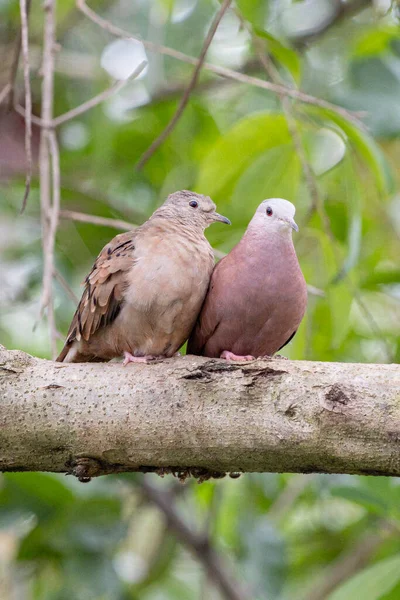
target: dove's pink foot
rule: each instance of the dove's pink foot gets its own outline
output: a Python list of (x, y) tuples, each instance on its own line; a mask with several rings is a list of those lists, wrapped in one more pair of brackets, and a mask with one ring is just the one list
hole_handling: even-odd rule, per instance
[(133, 356), (131, 353), (125, 351), (124, 353), (124, 357), (123, 366), (125, 366), (129, 364), (130, 363), (147, 363), (159, 357), (157, 357), (150, 355), (149, 355), (138, 357)]
[(220, 358), (224, 359), (228, 361), (248, 361), (255, 360), (255, 357), (251, 355), (247, 355), (243, 356), (237, 355), (229, 351), (226, 350), (221, 353)]

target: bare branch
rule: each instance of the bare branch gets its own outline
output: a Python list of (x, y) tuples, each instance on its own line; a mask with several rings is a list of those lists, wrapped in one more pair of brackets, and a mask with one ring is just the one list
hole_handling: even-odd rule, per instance
[[(328, 109), (340, 115), (349, 121), (361, 127), (363, 126), (356, 113), (347, 110), (339, 106), (294, 89), (279, 85), (220, 66), (204, 62), (202, 68), (221, 76), (231, 79), (279, 94), (284, 94), (290, 97), (295, 98), (305, 103)], [(143, 40), (138, 36), (119, 28), (100, 16), (94, 11), (87, 6), (85, 0), (76, 0), (77, 6), (87, 17), (103, 29), (116, 36), (141, 42), (148, 50), (166, 55), (186, 63), (197, 65), (199, 60), (177, 50), (151, 42), (147, 40)]]
[(231, 4), (231, 0), (224, 0), (211, 25), (205, 40), (198, 60), (191, 78), (187, 87), (172, 118), (160, 135), (156, 138), (147, 150), (143, 154), (136, 167), (139, 171), (169, 135), (175, 127), (186, 107), (189, 100), (190, 96), (196, 85), (209, 48), (219, 25), (226, 11)]
[[(283, 94), (279, 94), (283, 111), (285, 116), (289, 131), (301, 163), (307, 186), (311, 197), (312, 203), (310, 214), (320, 206), (320, 197), (316, 178), (308, 161), (295, 117), (294, 117), (292, 105), (287, 95)], [(275, 83), (282, 85), (281, 76), (269, 56), (265, 51), (264, 44), (260, 38), (254, 31), (252, 27), (243, 17), (240, 12), (236, 9), (236, 13), (242, 24), (250, 33), (259, 60), (265, 71), (267, 76)]]
[[(398, 451), (398, 425), (400, 421), (400, 366), (395, 364), (380, 365), (260, 359), (247, 363), (228, 364), (223, 360), (192, 356), (177, 357), (147, 365), (133, 365), (124, 369), (120, 363), (65, 364), (34, 358), (19, 351), (8, 351), (0, 346), (0, 399), (2, 407), (2, 450), (0, 465), (1, 471), (20, 470), (71, 472), (77, 460), (82, 475), (93, 477), (113, 472), (138, 471), (189, 472), (205, 480), (205, 471), (219, 477), (227, 472), (322, 472), (396, 476), (400, 475), (400, 459)], [(89, 475), (85, 474), (81, 458), (91, 459)], [(32, 411), (26, 408), (27, 397)], [(53, 397), (49, 403), (48, 389)]]
[(25, 211), (27, 200), (29, 195), (32, 175), (32, 123), (31, 119), (32, 107), (30, 80), (29, 43), (28, 16), (27, 0), (20, 0), (21, 32), (21, 42), (23, 61), (25, 96), (25, 108), (26, 112), (25, 125), (25, 142), (26, 164), (27, 162), (25, 189), (21, 209), (21, 213)]
[[(223, 487), (215, 485), (212, 491), (212, 495), (209, 504), (204, 524), (203, 536), (204, 536), (212, 540), (213, 527), (218, 518), (219, 511), (221, 507), (221, 503), (223, 491)], [(210, 584), (210, 579), (208, 573), (205, 572), (201, 584), (199, 598), (201, 600), (208, 600), (210, 596), (209, 590)]]
[(40, 314), (47, 308), (50, 336), (51, 350), (53, 358), (57, 355), (56, 338), (57, 334), (56, 329), (53, 302), (53, 295), (52, 284), (54, 268), (54, 244), (58, 220), (60, 201), (60, 177), (58, 147), (55, 135), (51, 128), (53, 109), (54, 66), (55, 30), (55, 8), (56, 0), (45, 0), (43, 7), (45, 13), (44, 24), (43, 59), (42, 70), (43, 74), (42, 93), (41, 130), (39, 164), (42, 231), (42, 241), (44, 265), (43, 270), (43, 284)]
[[(60, 210), (60, 218), (70, 220), (81, 222), (90, 223), (101, 226), (111, 227), (119, 230), (128, 231), (136, 228), (139, 226), (122, 220), (91, 215), (74, 211), (66, 210)], [(212, 249), (216, 258), (220, 259), (227, 255), (223, 252), (216, 249)]]
[(129, 82), (139, 76), (147, 64), (147, 61), (142, 61), (129, 78), (117, 81), (109, 88), (100, 93), (91, 99), (85, 102), (79, 106), (57, 117), (52, 120), (52, 126), (56, 127), (88, 111), (109, 98), (120, 90)]
[[(78, 304), (79, 300), (79, 299), (76, 295), (63, 276), (55, 267), (53, 273), (54, 278), (58, 281), (74, 304)], [(62, 339), (64, 340), (64, 335)]]
[(7, 98), (11, 90), (11, 86), (12, 87), (10, 83), (7, 83), (0, 92), (0, 105), (1, 105), (3, 101)]
[(60, 204), (60, 176), (59, 151), (55, 131), (49, 131), (48, 136), (51, 161), (52, 179), (52, 203), (45, 255), (44, 259), (43, 292), (44, 298), (48, 300), (47, 304), (48, 310), (48, 319), (50, 330), (51, 348), (53, 360), (57, 357), (57, 333), (53, 302), (52, 284), (54, 269), (54, 248), (59, 216)]
[[(146, 65), (146, 61), (142, 61), (129, 78), (114, 82), (110, 87), (79, 106), (67, 112), (52, 119), (48, 125), (53, 128), (63, 124), (68, 121), (88, 111), (106, 100), (119, 91), (129, 82), (136, 78), (142, 72)], [(26, 109), (17, 103), (14, 108), (20, 115), (27, 119)], [(45, 124), (42, 119), (34, 115), (31, 115), (32, 124), (33, 123), (41, 127)]]
[(227, 569), (220, 557), (212, 546), (208, 537), (194, 532), (179, 515), (175, 506), (173, 496), (168, 492), (164, 492), (149, 484), (145, 476), (142, 483), (142, 489), (148, 500), (154, 504), (163, 514), (171, 531), (173, 531), (178, 539), (194, 554), (201, 563), (208, 574), (209, 577), (219, 589), (223, 597), (227, 600), (243, 600), (250, 599), (248, 592), (243, 589), (241, 585)]
[[(333, 234), (329, 218), (325, 210), (324, 204), (320, 195), (316, 179), (311, 167), (307, 159), (299, 131), (295, 120), (290, 102), (287, 96), (280, 94), (283, 109), (291, 136), (302, 164), (303, 170), (312, 201), (311, 207), (305, 220), (307, 222), (316, 210), (320, 217), (324, 231), (330, 242), (338, 271), (340, 266), (340, 260), (336, 240)], [(252, 37), (257, 53), (258, 57), (266, 72), (273, 80), (279, 81), (280, 77), (278, 72), (265, 53), (262, 42), (258, 36), (254, 33), (251, 27), (243, 18), (239, 11), (235, 11), (244, 26), (248, 29)], [(346, 277), (345, 283), (352, 293), (356, 302), (369, 321), (371, 329), (375, 335), (383, 340), (385, 345), (385, 351), (388, 361), (391, 362), (391, 352), (385, 337), (379, 327), (368, 308), (362, 300), (358, 291)], [(320, 295), (313, 286), (308, 286), (309, 293), (316, 295)]]
[[(21, 45), (23, 50), (24, 21), (26, 16), (26, 32), (27, 30), (27, 26), (28, 18), (30, 11), (31, 4), (31, 0), (25, 0), (23, 6), (20, 1), (21, 24), (20, 29), (18, 32), (17, 37), (15, 41), (15, 46), (14, 55), (11, 67), (10, 76), (8, 98), (8, 105), (7, 109), (10, 110), (13, 105), (14, 101), (14, 96), (15, 82), (17, 74), (18, 69), (21, 50)], [(21, 14), (24, 13), (25, 17)]]
[[(24, 107), (18, 103), (14, 103), (14, 110), (19, 114), (25, 119), (27, 119), (27, 115), (26, 111)], [(42, 127), (43, 123), (42, 119), (31, 113), (30, 117), (32, 123), (40, 127)]]
[(137, 225), (121, 220), (111, 218), (107, 218), (93, 215), (89, 215), (84, 213), (67, 210), (60, 210), (60, 218), (70, 220), (94, 224), (96, 225), (109, 227), (125, 231), (129, 231), (136, 228)]

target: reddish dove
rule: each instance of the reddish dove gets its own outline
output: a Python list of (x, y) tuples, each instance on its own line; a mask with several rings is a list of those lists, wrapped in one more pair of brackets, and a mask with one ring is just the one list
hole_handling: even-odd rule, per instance
[(228, 360), (251, 360), (255, 357), (270, 356), (287, 344), (295, 334), (305, 313), (307, 301), (307, 290), (292, 241), (292, 229), (299, 231), (294, 219), (295, 207), (285, 199), (274, 198), (261, 202), (242, 239), (232, 251), (217, 264), (212, 275), (208, 293), (197, 322), (189, 340), (187, 352), (192, 354), (224, 358)]
[(118, 235), (103, 248), (85, 281), (86, 285), (80, 302), (73, 318), (64, 347), (57, 360), (61, 362), (85, 362), (107, 360), (124, 355), (124, 364), (131, 362), (145, 362), (155, 357), (172, 357), (188, 337), (198, 315), (206, 293), (214, 264), (213, 252), (204, 234), (205, 228), (216, 221), (230, 224), (228, 219), (218, 214), (215, 205), (210, 198), (185, 190), (170, 195), (166, 201), (143, 225), (132, 231)]

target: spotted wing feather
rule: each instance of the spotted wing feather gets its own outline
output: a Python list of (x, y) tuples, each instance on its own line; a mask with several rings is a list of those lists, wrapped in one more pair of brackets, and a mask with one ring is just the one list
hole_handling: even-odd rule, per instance
[(108, 325), (114, 321), (120, 312), (123, 302), (124, 293), (126, 286), (126, 272), (131, 269), (135, 261), (134, 253), (136, 231), (131, 231), (117, 236), (105, 246), (97, 258), (90, 273), (85, 280), (85, 288), (78, 306), (71, 323), (64, 348), (57, 360), (61, 361), (65, 358), (69, 347), (75, 340), (79, 342), (82, 338), (87, 341), (99, 329)]

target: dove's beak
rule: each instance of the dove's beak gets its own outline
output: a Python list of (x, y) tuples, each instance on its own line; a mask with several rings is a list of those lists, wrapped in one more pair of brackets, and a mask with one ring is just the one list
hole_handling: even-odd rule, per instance
[(216, 213), (212, 213), (212, 217), (213, 221), (221, 222), (226, 224), (231, 225), (231, 221), (226, 217), (215, 212)]
[(295, 219), (287, 218), (282, 218), (281, 220), (288, 224), (291, 228), (297, 232), (299, 231), (299, 230), (298, 226), (294, 220)]

